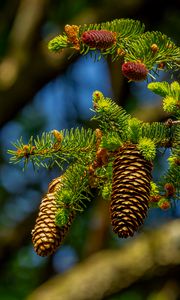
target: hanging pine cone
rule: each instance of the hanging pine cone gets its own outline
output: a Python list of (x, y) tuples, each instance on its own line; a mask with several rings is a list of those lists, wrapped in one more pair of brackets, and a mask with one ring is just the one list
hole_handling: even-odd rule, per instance
[(135, 145), (131, 144), (127, 144), (122, 146), (116, 155), (113, 166), (113, 172), (112, 193), (110, 206), (110, 210), (111, 222), (113, 227), (113, 231), (118, 234), (119, 237), (126, 238), (134, 235), (134, 232), (138, 230), (139, 226), (143, 223), (143, 221), (147, 214), (148, 204), (149, 199), (150, 195), (150, 187), (152, 164), (148, 161), (145, 160)]
[(106, 30), (88, 30), (83, 33), (81, 38), (84, 44), (88, 45), (91, 48), (95, 48), (100, 50), (110, 48), (116, 41), (116, 34), (117, 33)]
[(62, 242), (69, 229), (74, 217), (73, 213), (70, 214), (67, 224), (59, 228), (55, 223), (55, 217), (57, 210), (57, 204), (55, 198), (55, 194), (56, 190), (62, 186), (62, 175), (52, 181), (49, 186), (48, 192), (43, 198), (39, 210), (39, 212), (34, 229), (32, 231), (32, 240), (36, 253), (41, 256), (46, 256), (50, 255), (55, 252)]

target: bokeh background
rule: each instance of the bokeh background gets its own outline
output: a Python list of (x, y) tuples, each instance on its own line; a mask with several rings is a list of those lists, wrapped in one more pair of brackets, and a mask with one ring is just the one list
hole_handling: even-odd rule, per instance
[[(38, 257), (32, 247), (30, 231), (33, 227), (42, 195), (46, 192), (49, 181), (59, 175), (59, 169), (47, 170), (41, 169), (35, 173), (30, 165), (23, 173), (22, 166), (10, 164), (7, 149), (12, 149), (11, 142), (15, 142), (21, 135), (26, 143), (31, 135), (35, 136), (45, 131), (82, 126), (91, 126), (90, 120), (92, 113), (89, 108), (92, 108), (92, 94), (94, 90), (100, 90), (107, 96), (111, 97), (135, 116), (147, 121), (165, 120), (167, 116), (162, 112), (160, 99), (146, 90), (146, 83), (129, 83), (121, 76), (121, 62), (112, 62), (103, 60), (96, 62), (89, 56), (81, 57), (68, 51), (57, 54), (48, 53), (47, 46), (48, 41), (57, 34), (62, 32), (65, 24), (80, 24), (107, 21), (116, 18), (131, 18), (140, 20), (146, 24), (146, 30), (159, 30), (170, 36), (175, 43), (179, 43), (180, 29), (180, 23), (178, 5), (177, 1), (133, 0), (90, 1), (84, 0), (53, 0), (9, 0), (0, 2), (0, 300), (19, 300), (26, 299), (38, 287), (56, 275), (63, 277), (66, 272), (72, 272), (75, 266), (80, 265), (96, 252), (100, 254), (103, 249), (121, 249), (130, 242), (118, 239), (111, 231), (108, 213), (108, 204), (95, 199), (84, 213), (78, 216), (73, 225), (65, 242), (53, 256), (46, 258)], [(124, 288), (95, 299), (147, 300), (167, 300), (180, 299), (180, 294), (178, 283), (179, 265), (175, 265), (167, 277), (168, 271), (158, 275), (153, 282), (151, 274), (144, 284), (142, 278), (133, 281)], [(180, 210), (177, 202), (169, 211), (163, 211), (156, 209), (151, 209), (141, 232), (155, 231), (163, 224), (179, 218)], [(168, 155), (168, 151), (158, 154), (156, 165), (154, 169), (154, 178), (158, 178), (166, 167), (166, 159)], [(168, 74), (160, 73), (160, 80), (171, 80)], [(41, 294), (36, 298), (32, 294), (32, 300), (41, 299)], [(126, 268), (123, 275), (126, 281)], [(62, 298), (49, 298), (49, 300), (61, 299)], [(133, 239), (138, 239), (139, 233)], [(99, 277), (103, 270), (99, 270)], [(77, 299), (64, 297), (63, 299)], [(91, 299), (85, 297), (81, 299)]]

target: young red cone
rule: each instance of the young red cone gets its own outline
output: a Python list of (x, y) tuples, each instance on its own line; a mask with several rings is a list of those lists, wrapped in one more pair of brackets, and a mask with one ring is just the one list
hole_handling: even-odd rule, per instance
[(106, 30), (88, 30), (83, 33), (81, 37), (83, 43), (90, 47), (91, 48), (95, 48), (101, 50), (103, 50), (111, 47), (116, 41), (116, 34), (117, 33)]
[(127, 63), (123, 63), (122, 67), (122, 71), (123, 75), (129, 79), (129, 80), (134, 81), (141, 81), (146, 79), (148, 73), (148, 69), (146, 67), (143, 63), (135, 62), (125, 62)]

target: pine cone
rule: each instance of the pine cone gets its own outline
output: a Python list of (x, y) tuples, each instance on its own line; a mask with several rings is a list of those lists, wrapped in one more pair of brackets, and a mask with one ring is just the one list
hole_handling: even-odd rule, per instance
[(91, 48), (102, 49), (106, 49), (112, 46), (116, 41), (116, 34), (117, 33), (106, 30), (88, 30), (83, 33), (81, 38), (82, 38), (83, 43), (87, 45)]
[(148, 69), (146, 67), (143, 63), (135, 62), (125, 62), (127, 63), (123, 63), (122, 67), (122, 71), (123, 75), (129, 79), (129, 80), (136, 81), (141, 81), (146, 79), (148, 73)]
[(32, 231), (32, 240), (36, 253), (41, 256), (46, 256), (50, 255), (55, 252), (60, 245), (63, 241), (65, 236), (67, 233), (74, 218), (74, 214), (72, 212), (69, 216), (67, 224), (59, 228), (55, 223), (55, 217), (57, 210), (57, 204), (55, 198), (55, 194), (56, 190), (62, 186), (62, 175), (52, 181), (49, 186), (48, 192), (43, 198), (39, 209), (40, 209), (36, 222), (34, 229)]
[(139, 226), (143, 223), (143, 221), (147, 214), (149, 197), (150, 197), (150, 187), (152, 164), (148, 161), (145, 160), (135, 145), (131, 144), (127, 144), (122, 146), (116, 155), (113, 165), (113, 172), (112, 193), (110, 206), (110, 210), (111, 222), (113, 227), (113, 231), (118, 234), (119, 237), (126, 238), (134, 235), (134, 232), (138, 230)]

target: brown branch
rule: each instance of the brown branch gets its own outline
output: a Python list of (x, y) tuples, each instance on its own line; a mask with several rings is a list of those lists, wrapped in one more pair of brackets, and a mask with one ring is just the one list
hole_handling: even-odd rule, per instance
[(26, 300), (47, 300), (51, 299), (56, 300), (67, 300), (71, 299), (76, 300), (97, 300), (126, 288), (132, 284), (143, 278), (151, 278), (157, 274), (165, 272), (171, 267), (179, 266), (180, 262), (180, 253), (179, 249), (180, 233), (180, 220), (175, 220), (150, 233), (140, 235), (139, 237), (129, 240), (124, 248), (113, 250), (105, 250), (93, 255), (68, 272), (63, 275), (59, 275), (49, 280), (32, 293)]
[(32, 57), (21, 71), (18, 76), (15, 83), (10, 87), (6, 90), (0, 90), (0, 97), (3, 101), (0, 112), (0, 125), (2, 125), (9, 120), (14, 117), (19, 110), (30, 101), (31, 101), (33, 97), (37, 92), (40, 89), (53, 78), (59, 75), (64, 72), (67, 67), (72, 61), (68, 61), (69, 52), (65, 51), (58, 55), (54, 61), (56, 60), (56, 66), (52, 63), (50, 59), (48, 60), (46, 56), (42, 54), (40, 49), (36, 49)]
[[(72, 51), (64, 51), (58, 54), (49, 53), (47, 46), (48, 40), (42, 41), (36, 40), (35, 37), (39, 31), (40, 24), (43, 19), (46, 12), (47, 2), (46, 0), (28, 2), (28, 0), (24, 0), (20, 5), (17, 15), (17, 20), (15, 20), (9, 40), (9, 50), (0, 65), (0, 99), (3, 99), (0, 112), (0, 126), (1, 126), (15, 116), (18, 111), (25, 106), (42, 87), (51, 80), (65, 71), (70, 64), (77, 59), (77, 54), (68, 59)], [(34, 17), (30, 18), (28, 26), (25, 26), (26, 31), (23, 31), (22, 38), (20, 33), (22, 25), (21, 21), (25, 19), (26, 13), (23, 9), (24, 5), (23, 2), (27, 3), (32, 5), (31, 11), (31, 15), (35, 14), (36, 19), (34, 22)], [(79, 15), (75, 21), (78, 24), (85, 23), (90, 21), (95, 22), (97, 19), (97, 13), (93, 10), (88, 10), (88, 15), (85, 10), (83, 16)], [(35, 13), (35, 9), (40, 10), (39, 14)], [(70, 20), (69, 23), (73, 23), (73, 20)]]
[(10, 33), (9, 36), (7, 53), (0, 65), (0, 88), (5, 91), (15, 84), (18, 77), (21, 71), (28, 61), (31, 56), (31, 51), (35, 42), (37, 35), (38, 34), (45, 15), (47, 11), (48, 0), (38, 0), (40, 1), (33, 0), (29, 2), (29, 0), (21, 0), (17, 11), (15, 20)]
[(166, 124), (169, 128), (170, 127), (174, 125), (180, 125), (180, 120), (177, 120), (173, 121), (172, 119), (168, 119), (165, 123), (165, 126)]
[(39, 32), (39, 29), (47, 12), (49, 1), (50, 0), (30, 0), (32, 1), (26, 0), (21, 0), (19, 4), (19, 6), (13, 26), (9, 37), (9, 49), (12, 54), (16, 48), (19, 52), (20, 49), (25, 50), (29, 50), (31, 47), (33, 43), (36, 36), (37, 28)]

